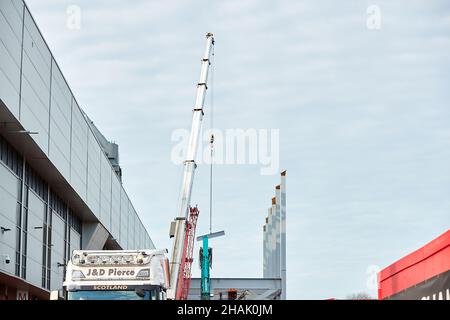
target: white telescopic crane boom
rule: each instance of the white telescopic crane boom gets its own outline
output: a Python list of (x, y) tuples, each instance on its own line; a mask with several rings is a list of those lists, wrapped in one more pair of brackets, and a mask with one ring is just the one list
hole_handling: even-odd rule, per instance
[(196, 100), (193, 115), (192, 126), (189, 141), (186, 160), (184, 164), (183, 182), (182, 184), (180, 204), (178, 215), (175, 219), (171, 226), (170, 236), (174, 237), (172, 251), (172, 256), (170, 262), (170, 288), (167, 293), (168, 299), (175, 299), (178, 290), (180, 290), (180, 267), (183, 255), (186, 227), (186, 222), (188, 217), (193, 183), (196, 166), (195, 159), (197, 152), (202, 120), (204, 113), (203, 109), (207, 87), (207, 83), (210, 64), (210, 59), (212, 54), (214, 43), (214, 39), (213, 34), (209, 33), (206, 36), (207, 40), (205, 53), (202, 60), (202, 64), (200, 78), (197, 88)]

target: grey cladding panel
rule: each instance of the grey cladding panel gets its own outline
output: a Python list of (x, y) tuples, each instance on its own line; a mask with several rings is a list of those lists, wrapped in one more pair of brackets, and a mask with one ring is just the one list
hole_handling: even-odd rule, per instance
[(102, 152), (101, 159), (101, 198), (100, 196), (101, 204), (101, 215), (100, 220), (103, 224), (108, 230), (110, 229), (111, 219), (111, 179), (112, 171), (109, 162), (106, 157)]
[(89, 130), (88, 137), (88, 182), (87, 180), (88, 186), (87, 203), (94, 214), (100, 219), (100, 155), (100, 148), (97, 143), (92, 133)]
[(34, 23), (28, 10), (26, 10), (25, 15), (25, 22), (24, 20), (25, 30), (24, 35), (28, 34), (32, 41), (24, 41), (24, 49), (28, 50), (32, 48), (30, 51), (37, 62), (46, 64), (46, 69), (43, 65), (42, 68), (48, 70), (48, 74), (44, 75), (46, 79), (50, 77), (51, 53), (40, 33), (37, 27)]
[(112, 202), (111, 223), (112, 223), (111, 227), (111, 231), (113, 235), (116, 239), (119, 239), (120, 231), (120, 219), (121, 191), (121, 185), (115, 174), (113, 172), (112, 177)]
[[(23, 1), (11, 0), (8, 1), (13, 4), (15, 8), (18, 15), (22, 17), (23, 13), (24, 5)], [(7, 1), (3, 1), (1, 2), (5, 2)]]
[(16, 40), (20, 42), (22, 37), (22, 24), (23, 8), (23, 4), (21, 1), (13, 0), (0, 0), (0, 14), (6, 21), (9, 27), (4, 29), (10, 31), (15, 36)]
[(0, 3), (0, 98), (7, 106), (16, 118), (19, 118), (19, 102), (20, 80), (21, 46), (21, 42), (22, 18), (17, 12), (11, 1), (7, 0), (2, 0)]

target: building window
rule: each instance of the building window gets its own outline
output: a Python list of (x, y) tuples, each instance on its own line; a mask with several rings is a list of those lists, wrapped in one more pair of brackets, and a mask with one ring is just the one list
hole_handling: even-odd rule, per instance
[(67, 219), (67, 206), (64, 201), (60, 199), (57, 195), (52, 192), (50, 192), (50, 206), (65, 222)]
[(48, 186), (45, 182), (31, 167), (27, 166), (26, 169), (26, 177), (25, 181), (26, 185), (38, 195), (44, 202), (48, 202)]
[(42, 287), (50, 290), (51, 286), (52, 240), (52, 212), (55, 212), (65, 223), (64, 250), (65, 263), (70, 257), (70, 240), (71, 229), (77, 232), (80, 236), (80, 248), (81, 246), (82, 222), (62, 199), (52, 192), (47, 182), (25, 162), (24, 158), (0, 135), (0, 161), (18, 178), (17, 191), (16, 220), (16, 232), (15, 275), (26, 280), (27, 273), (28, 213), (28, 196), (31, 190), (44, 202), (45, 206), (42, 235)]
[(23, 159), (21, 155), (7, 142), (3, 136), (0, 136), (0, 161), (17, 177), (17, 186), (16, 193), (17, 197), (16, 210), (16, 241), (15, 264), (15, 275), (19, 277), (24, 274), (23, 267), (23, 263), (26, 263), (26, 259), (21, 261), (22, 255), (22, 251), (25, 239), (23, 239), (24, 233), (26, 227), (22, 209), (23, 197)]
[(80, 219), (76, 216), (74, 215), (72, 211), (71, 210), (69, 217), (69, 223), (71, 228), (72, 228), (80, 234), (81, 234), (82, 227), (82, 223)]
[(5, 137), (0, 136), (0, 160), (12, 171), (21, 179), (23, 178), (23, 159), (19, 153), (3, 138)]

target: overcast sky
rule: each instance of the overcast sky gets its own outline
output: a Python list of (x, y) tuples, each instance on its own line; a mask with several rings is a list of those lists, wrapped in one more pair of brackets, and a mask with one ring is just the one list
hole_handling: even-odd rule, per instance
[[(157, 247), (169, 248), (168, 225), (176, 214), (182, 167), (171, 162), (172, 132), (180, 128), (189, 128), (206, 32), (214, 32), (216, 38), (214, 84), (215, 125), (221, 129), (280, 129), (280, 168), (287, 169), (287, 239), (288, 299), (344, 298), (348, 294), (364, 291), (376, 296), (376, 290), (367, 287), (372, 266), (385, 267), (446, 231), (450, 225), (450, 5), (449, 1), (330, 1), (211, 1), (27, 0), (28, 5), (79, 103), (107, 138), (119, 143), (124, 186)], [(261, 175), (259, 165), (225, 165), (215, 167), (214, 230), (225, 229), (228, 236), (210, 241), (214, 251), (213, 277), (262, 277), (262, 227), (279, 175)], [(198, 235), (208, 232), (208, 197), (209, 173), (207, 165), (199, 165), (195, 182), (192, 202), (199, 205), (201, 212)], [(81, 29), (76, 31), (66, 28), (68, 5), (81, 7)], [(367, 28), (368, 5), (377, 5), (381, 12), (380, 30)], [(204, 125), (208, 129), (210, 101), (208, 97)], [(193, 275), (200, 275), (196, 262)]]

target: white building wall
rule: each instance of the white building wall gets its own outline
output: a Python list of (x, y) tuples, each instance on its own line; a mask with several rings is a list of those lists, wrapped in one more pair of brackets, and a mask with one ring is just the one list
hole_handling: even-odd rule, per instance
[(111, 230), (111, 196), (112, 188), (111, 190), (112, 182), (112, 173), (111, 166), (109, 162), (105, 156), (100, 157), (101, 160), (100, 189), (100, 221), (106, 229)]
[[(130, 247), (153, 247), (153, 244), (144, 227), (135, 222), (139, 219), (125, 192), (87, 122), (59, 68), (32, 17), (22, 0), (0, 0), (0, 98), (26, 130), (39, 133), (30, 135), (39, 147), (94, 214), (123, 248)], [(128, 203), (121, 204), (125, 198)], [(136, 231), (134, 225), (139, 225)]]
[(80, 111), (78, 105), (74, 99), (72, 99), (72, 110), (71, 133), (71, 160), (70, 158), (71, 169), (70, 180), (71, 184), (84, 202), (87, 202), (87, 190), (88, 192), (87, 184), (88, 172), (87, 168), (88, 164), (88, 134), (89, 130), (88, 125)]
[(72, 96), (69, 88), (65, 82), (63, 77), (58, 67), (55, 62), (52, 62), (51, 98), (50, 113), (50, 126), (49, 149), (49, 157), (67, 181), (70, 181), (70, 166), (71, 144), (71, 132), (72, 110)]
[(120, 230), (121, 224), (120, 226), (121, 216), (121, 185), (117, 177), (112, 173), (112, 177), (111, 195), (112, 193), (111, 201), (112, 199), (111, 208), (111, 227), (110, 229), (113, 234), (117, 235), (117, 238), (120, 239)]
[(13, 186), (17, 186), (20, 182), (18, 178), (5, 166), (0, 161), (0, 225), (11, 230), (11, 231), (3, 233), (0, 237), (0, 254), (7, 255), (11, 258), (11, 262), (8, 264), (4, 263), (4, 259), (0, 259), (0, 271), (5, 271), (11, 274), (14, 274), (16, 261), (16, 239), (18, 231), (16, 227), (16, 218), (18, 207), (17, 203), (18, 201), (18, 187), (14, 188)]
[(8, 105), (13, 115), (17, 118), (19, 117), (20, 76), (21, 60), (22, 28), (23, 4), (19, 1), (15, 1), (9, 0), (5, 1), (1, 0), (0, 3), (0, 86), (0, 97), (4, 103)]
[(119, 240), (123, 248), (128, 248), (128, 223), (129, 209), (130, 203), (127, 194), (122, 189), (121, 194), (121, 200), (120, 229), (120, 233), (119, 231), (120, 236)]
[(23, 126), (30, 131), (39, 133), (31, 136), (46, 155), (48, 155), (49, 135), (50, 90), (51, 70), (51, 54), (32, 19), (28, 10), (25, 9), (23, 38), (22, 65), (21, 90), (20, 113), (20, 120)]

